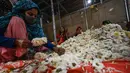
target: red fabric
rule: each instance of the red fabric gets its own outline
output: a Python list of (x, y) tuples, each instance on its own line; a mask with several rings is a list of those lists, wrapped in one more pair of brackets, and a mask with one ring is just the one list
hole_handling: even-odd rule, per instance
[(63, 37), (61, 37), (59, 43), (58, 41), (58, 45), (59, 45), (65, 41)]
[(67, 73), (84, 73), (83, 69), (82, 68), (81, 66), (80, 68), (70, 69), (69, 69)]
[(94, 73), (94, 68), (91, 66), (85, 66), (84, 68), (86, 73)]
[(91, 64), (88, 65), (90, 66), (81, 67), (83, 66), (79, 67), (81, 68), (69, 69), (67, 73), (94, 73), (94, 70)]
[(52, 72), (55, 68), (55, 67), (48, 65), (47, 66), (49, 67), (45, 73), (52, 73)]
[[(105, 69), (103, 70), (107, 70), (107, 68), (111, 67), (117, 69), (115, 70), (120, 70), (121, 72), (114, 71), (110, 72), (102, 72), (105, 73), (130, 73), (130, 61), (126, 61), (120, 60), (122, 61), (116, 61), (116, 59), (113, 63), (113, 61), (107, 61), (102, 63), (105, 65)], [(90, 64), (89, 66), (81, 67), (73, 69), (69, 69), (67, 73), (94, 73), (94, 69)], [(3, 67), (11, 69), (11, 68), (15, 69), (13, 68), (18, 68), (23, 67), (24, 63), (23, 61), (17, 61), (19, 62), (15, 62), (12, 64), (6, 65)], [(43, 73), (52, 73), (52, 72), (55, 68), (49, 65), (47, 65), (48, 67), (47, 71)], [(37, 69), (36, 70), (35, 69), (33, 73), (37, 73), (38, 72)]]
[[(110, 67), (115, 68), (115, 69), (120, 71), (124, 73), (130, 73), (130, 61), (110, 61), (106, 62), (103, 62), (104, 66), (105, 64), (106, 69)], [(112, 72), (110, 73), (119, 73), (121, 72), (114, 71)]]
[(14, 16), (13, 15), (12, 19), (11, 19), (6, 31), (5, 34), (6, 37), (14, 38), (21, 39), (28, 39), (26, 27), (24, 20), (18, 17)]
[(24, 66), (26, 64), (22, 61), (18, 61), (16, 62), (15, 62), (11, 64), (6, 64), (5, 63), (4, 68), (13, 69), (19, 68)]
[[(20, 39), (27, 39), (28, 40), (27, 32), (26, 29), (25, 22), (23, 21), (24, 20), (18, 17), (14, 16), (13, 15), (12, 19), (11, 19), (6, 31), (5, 34), (6, 37)], [(0, 60), (1, 62), (5, 62), (13, 60), (17, 57), (20, 57), (27, 52), (26, 48), (10, 48), (0, 47)]]
[(17, 47), (16, 52), (15, 56), (17, 57), (20, 57), (24, 55), (27, 51), (26, 48), (18, 48)]
[(58, 34), (57, 33), (56, 38), (60, 38), (60, 34)]
[[(115, 61), (113, 64), (112, 61), (106, 61), (108, 62), (103, 62), (104, 66), (105, 64), (105, 69), (103, 70), (105, 70), (109, 67), (116, 68), (114, 69), (119, 70), (123, 72), (112, 71), (114, 72), (103, 72), (106, 73), (130, 73), (130, 61)], [(94, 70), (92, 66), (91, 65), (89, 66), (81, 67), (73, 69), (69, 69), (67, 73), (94, 73)], [(50, 66), (47, 71), (44, 73), (52, 73), (52, 70), (56, 68), (52, 67), (52, 69)]]
[(0, 47), (0, 62), (5, 62), (10, 61), (15, 59), (15, 52), (14, 54), (15, 50), (15, 49), (6, 48), (2, 47)]
[[(47, 64), (48, 68), (45, 72), (39, 72), (42, 73), (53, 73), (53, 71), (55, 68), (49, 65), (48, 66)], [(39, 73), (37, 69), (35, 69), (33, 73)]]
[(65, 39), (63, 35), (61, 35), (57, 34), (57, 39), (60, 39), (58, 41), (58, 45), (59, 45), (65, 41)]
[(37, 48), (38, 53), (39, 52), (43, 51), (47, 51), (48, 49), (48, 48), (44, 46), (40, 46), (42, 47)]
[(53, 69), (49, 68), (48, 69), (46, 72), (43, 73), (52, 73)]
[(94, 73), (94, 71), (92, 67), (90, 66), (84, 66), (86, 67), (82, 67), (73, 69), (69, 69), (67, 73)]
[[(105, 73), (111, 73), (109, 72), (107, 72), (107, 67), (108, 68), (111, 67), (112, 68), (116, 68), (114, 69), (118, 70), (122, 72), (115, 71), (110, 72), (112, 73), (130, 73), (130, 61), (126, 61), (122, 60), (119, 61), (115, 60), (114, 64), (113, 61), (111, 61), (103, 62), (104, 66), (105, 64), (105, 69), (103, 70), (106, 70), (106, 72)], [(90, 65), (91, 66), (87, 66), (83, 68), (83, 67), (78, 68), (74, 69), (69, 69), (67, 73), (94, 73), (94, 70), (92, 66)]]

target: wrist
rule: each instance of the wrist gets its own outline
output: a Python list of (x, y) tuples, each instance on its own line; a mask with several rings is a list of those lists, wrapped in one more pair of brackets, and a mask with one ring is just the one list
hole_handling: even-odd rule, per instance
[(22, 47), (23, 40), (21, 40), (15, 39), (14, 44), (15, 47)]

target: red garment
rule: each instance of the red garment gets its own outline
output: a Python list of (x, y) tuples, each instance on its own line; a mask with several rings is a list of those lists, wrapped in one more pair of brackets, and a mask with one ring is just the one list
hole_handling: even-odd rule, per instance
[(58, 41), (58, 45), (59, 45), (65, 41), (65, 39), (63, 35), (58, 34), (57, 37)]
[[(5, 34), (6, 37), (20, 39), (27, 39), (28, 41), (28, 38), (25, 24), (24, 20), (18, 17), (14, 16), (11, 18), (11, 19), (6, 31)], [(15, 59), (16, 57), (20, 57), (26, 53), (27, 51), (27, 49), (25, 48), (10, 48), (0, 47), (0, 61), (3, 62), (11, 61)]]
[(61, 37), (59, 42), (58, 43), (59, 45), (65, 41), (63, 37)]

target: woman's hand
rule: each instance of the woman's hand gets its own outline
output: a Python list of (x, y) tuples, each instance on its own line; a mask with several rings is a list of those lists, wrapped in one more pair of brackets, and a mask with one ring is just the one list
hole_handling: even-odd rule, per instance
[(15, 45), (14, 43), (15, 47), (20, 48), (28, 48), (32, 47), (32, 45), (31, 41), (27, 40), (22, 40), (16, 39), (15, 41)]
[(54, 52), (55, 52), (59, 55), (63, 55), (65, 53), (65, 49), (57, 47), (55, 47), (53, 48)]

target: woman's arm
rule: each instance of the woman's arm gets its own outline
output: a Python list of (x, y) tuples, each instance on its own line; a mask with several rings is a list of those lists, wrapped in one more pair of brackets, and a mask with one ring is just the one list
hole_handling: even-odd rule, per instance
[(43, 45), (46, 47), (52, 50), (55, 46), (49, 41), (48, 40), (47, 44)]
[(9, 38), (2, 36), (0, 36), (0, 46), (2, 47), (13, 48), (14, 47), (15, 39), (13, 38)]

